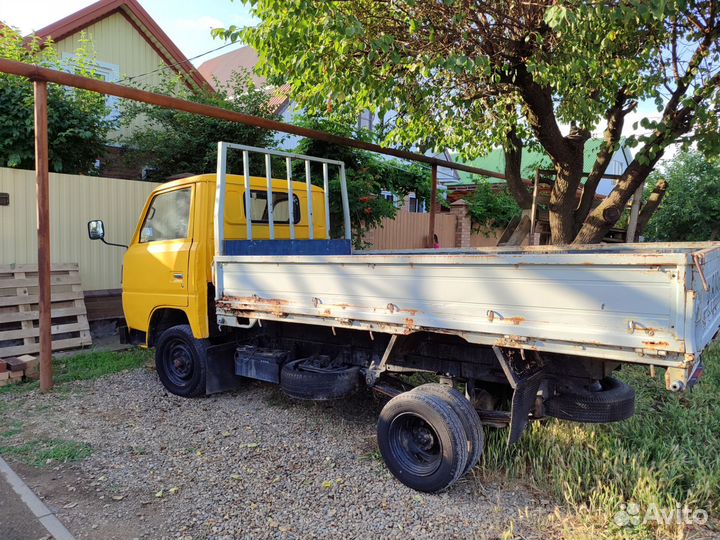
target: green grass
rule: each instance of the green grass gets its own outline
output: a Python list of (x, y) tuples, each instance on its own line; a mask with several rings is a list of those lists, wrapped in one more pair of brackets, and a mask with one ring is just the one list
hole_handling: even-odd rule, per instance
[[(66, 382), (94, 379), (110, 374), (140, 367), (147, 363), (152, 357), (152, 352), (144, 349), (133, 349), (128, 351), (112, 352), (96, 352), (82, 353), (67, 357), (53, 359), (53, 378), (56, 385), (61, 385)], [(4, 393), (13, 393), (30, 391), (39, 388), (38, 380), (24, 383), (0, 387), (0, 395)]]
[(45, 467), (53, 464), (80, 461), (92, 455), (92, 447), (85, 443), (59, 439), (38, 439), (17, 445), (0, 445), (0, 455), (12, 457), (28, 465), (36, 467)]
[(23, 431), (22, 423), (17, 420), (13, 420), (6, 424), (3, 428), (4, 430), (0, 432), (0, 438), (11, 438), (19, 434)]
[(592, 537), (621, 538), (677, 537), (685, 532), (682, 525), (659, 526), (653, 523), (621, 528), (612, 521), (622, 504), (634, 503), (640, 506), (642, 516), (651, 504), (666, 509), (675, 509), (677, 505), (706, 510), (712, 517), (720, 511), (720, 347), (714, 347), (705, 356), (705, 373), (698, 385), (688, 394), (674, 394), (664, 389), (662, 370), (655, 379), (650, 378), (646, 369), (636, 367), (623, 369), (619, 375), (637, 391), (636, 415), (628, 421), (604, 425), (585, 425), (553, 420), (543, 424), (534, 423), (515, 447), (506, 450), (504, 430), (489, 432), (483, 470), (500, 472), (507, 477), (527, 480), (555, 494), (576, 516), (563, 526), (570, 537), (585, 533)]

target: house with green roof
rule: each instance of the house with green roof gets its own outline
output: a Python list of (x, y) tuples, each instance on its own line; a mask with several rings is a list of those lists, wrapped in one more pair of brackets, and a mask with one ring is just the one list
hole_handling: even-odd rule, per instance
[[(537, 169), (553, 169), (550, 157), (541, 150), (524, 148), (522, 156), (522, 177), (532, 179)], [(494, 172), (503, 173), (505, 167), (503, 150), (499, 148), (483, 156), (469, 161), (463, 161), (454, 155), (455, 161)], [(620, 147), (613, 156), (605, 174), (616, 175), (622, 174), (633, 159), (632, 153), (628, 147), (621, 143)], [(603, 141), (595, 138), (587, 141), (585, 146), (583, 171), (587, 173), (591, 171)], [(613, 188), (616, 182), (611, 178), (603, 178), (598, 186), (597, 195), (606, 196)], [(459, 183), (455, 187), (459, 188), (465, 185), (473, 184), (478, 177), (473, 174), (465, 172), (459, 172)], [(490, 183), (504, 183), (504, 180), (489, 178)]]

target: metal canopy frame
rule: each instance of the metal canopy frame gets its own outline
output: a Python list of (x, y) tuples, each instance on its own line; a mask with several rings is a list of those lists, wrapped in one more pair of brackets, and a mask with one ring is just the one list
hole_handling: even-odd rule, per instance
[(336, 166), (339, 170), (343, 214), (344, 234), (345, 240), (351, 240), (351, 232), (350, 215), (345, 166), (344, 162), (305, 155), (220, 141), (218, 142), (216, 191), (214, 215), (215, 256), (225, 255), (224, 240), (225, 205), (227, 178), (227, 158), (228, 150), (242, 151), (246, 229), (247, 240), (253, 240), (253, 227), (251, 207), (251, 187), (249, 167), (251, 153), (263, 156), (264, 160), (268, 209), (268, 223), (270, 240), (275, 240), (275, 232), (271, 156), (281, 157), (285, 158), (288, 196), (290, 240), (295, 240), (294, 206), (292, 201), (293, 193), (292, 160), (304, 162), (309, 239), (314, 239), (314, 218), (312, 196), (312, 186), (310, 167), (311, 163), (322, 163), (325, 219), (326, 235), (330, 237), (329, 166)]

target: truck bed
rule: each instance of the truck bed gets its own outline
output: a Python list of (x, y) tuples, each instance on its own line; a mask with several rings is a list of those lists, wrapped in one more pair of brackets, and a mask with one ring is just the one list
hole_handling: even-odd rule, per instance
[(245, 318), (312, 324), (398, 334), (427, 331), (458, 335), (473, 343), (680, 368), (691, 371), (699, 363), (700, 355), (720, 328), (720, 243), (676, 243), (609, 246), (499, 248), (356, 252), (350, 255), (306, 256), (219, 256), (215, 261), (218, 324), (241, 326)]

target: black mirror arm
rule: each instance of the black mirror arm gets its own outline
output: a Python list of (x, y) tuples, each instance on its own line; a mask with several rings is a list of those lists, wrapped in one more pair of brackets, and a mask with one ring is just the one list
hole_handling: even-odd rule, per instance
[(128, 249), (129, 246), (122, 244), (114, 243), (106, 241), (104, 238), (99, 238), (103, 243), (109, 246), (122, 247), (126, 249)]

